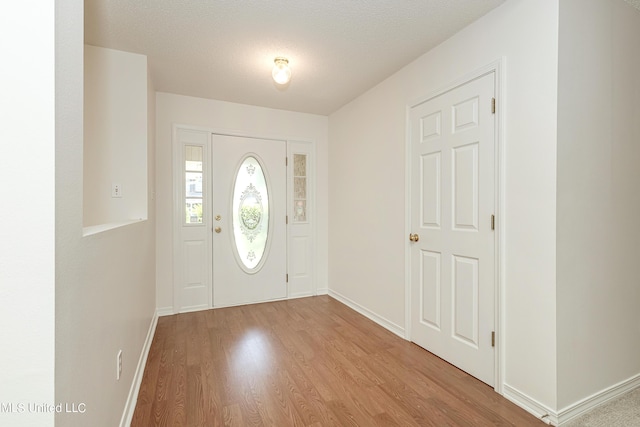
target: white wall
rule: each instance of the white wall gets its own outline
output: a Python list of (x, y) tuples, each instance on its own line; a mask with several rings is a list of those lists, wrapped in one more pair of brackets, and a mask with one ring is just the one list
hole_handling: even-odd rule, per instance
[[(147, 218), (147, 169), (146, 165), (147, 149), (147, 58), (142, 55), (85, 45), (84, 118), (84, 195), (84, 227)], [(112, 186), (115, 182), (121, 185), (122, 197), (112, 198)]]
[[(116, 426), (120, 421), (142, 348), (155, 311), (155, 268), (154, 257), (155, 237), (154, 204), (149, 200), (149, 219), (135, 224), (84, 237), (82, 212), (83, 144), (83, 0), (57, 0), (56, 77), (56, 249), (55, 393), (56, 401), (87, 405), (85, 414), (60, 413), (56, 415), (56, 425), (73, 426)], [(116, 382), (116, 355), (119, 349), (123, 349), (123, 370), (121, 379)], [(153, 168), (153, 140), (147, 140), (149, 168)], [(154, 100), (152, 95), (149, 99), (152, 113)]]
[(327, 198), (327, 117), (251, 106), (220, 101), (189, 97), (165, 93), (157, 93), (156, 129), (157, 151), (156, 170), (157, 198), (156, 202), (157, 216), (156, 234), (157, 238), (156, 256), (157, 298), (157, 306), (162, 312), (173, 311), (172, 214), (173, 210), (172, 155), (172, 124), (197, 126), (222, 131), (238, 132), (248, 135), (303, 140), (311, 140), (316, 142), (317, 228), (318, 237), (317, 284), (319, 291), (327, 288), (327, 221), (328, 213)]
[(331, 207), (329, 222), (329, 282), (331, 290), (357, 303), (393, 324), (403, 327), (405, 322), (405, 248), (408, 242), (405, 232), (405, 139), (406, 107), (419, 97), (425, 96), (472, 71), (504, 57), (507, 65), (505, 95), (499, 108), (506, 108), (504, 168), (505, 217), (497, 219), (504, 222), (504, 286), (505, 330), (501, 338), (505, 348), (505, 384), (544, 409), (556, 407), (556, 281), (555, 274), (557, 94), (558, 1), (511, 0), (474, 23), (329, 117), (329, 203)]
[[(35, 2), (17, 2), (3, 5), (0, 21), (0, 54), (3, 64), (0, 68), (0, 178), (2, 184), (0, 214), (0, 340), (3, 350), (0, 355), (0, 404), (54, 404), (54, 193), (54, 165), (55, 119), (54, 98), (55, 81), (54, 64), (54, 32), (55, 14), (53, 2), (44, 0)], [(25, 407), (25, 413), (8, 413), (0, 410), (0, 425), (13, 426), (53, 426), (54, 417), (52, 413), (29, 413)]]
[(557, 278), (558, 355), (558, 407), (562, 408), (632, 377), (640, 378), (640, 292), (637, 257), (640, 252), (640, 223), (637, 216), (640, 211), (640, 119), (640, 12), (620, 0), (563, 0), (560, 4), (559, 66), (557, 234), (558, 271)]

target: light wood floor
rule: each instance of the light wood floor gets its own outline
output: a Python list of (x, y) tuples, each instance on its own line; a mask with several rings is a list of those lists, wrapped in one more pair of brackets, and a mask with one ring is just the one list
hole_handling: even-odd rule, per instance
[(496, 425), (541, 426), (545, 424), (500, 396), (489, 387), (421, 348), (398, 337), (330, 297), (321, 296), (309, 298), (167, 316), (159, 319), (143, 378), (132, 426), (378, 426), (492, 426)]

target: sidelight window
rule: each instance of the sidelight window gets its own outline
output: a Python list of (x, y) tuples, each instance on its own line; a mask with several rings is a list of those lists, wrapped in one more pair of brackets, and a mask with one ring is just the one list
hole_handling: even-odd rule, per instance
[(184, 174), (185, 184), (185, 220), (186, 224), (201, 224), (203, 221), (203, 165), (202, 161), (203, 153), (203, 147), (186, 145), (185, 148), (185, 170)]
[(294, 222), (307, 222), (307, 195), (308, 191), (307, 186), (307, 154), (294, 154), (294, 201), (293, 199), (294, 207), (293, 206), (294, 216), (293, 215)]

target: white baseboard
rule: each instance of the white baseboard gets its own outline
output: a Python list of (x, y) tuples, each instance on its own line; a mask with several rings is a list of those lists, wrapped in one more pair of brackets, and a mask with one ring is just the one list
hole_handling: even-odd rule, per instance
[(158, 317), (166, 316), (175, 314), (172, 306), (168, 306), (168, 307), (157, 308), (156, 312)]
[[(205, 311), (210, 309), (213, 308), (206, 304), (199, 304), (201, 305), (197, 305), (182, 307), (179, 311), (179, 313), (185, 313), (201, 311)], [(174, 313), (171, 314), (177, 314), (178, 312)]]
[(548, 424), (557, 425), (557, 414), (547, 406), (541, 403), (507, 384), (503, 384), (503, 396), (507, 399)]
[(327, 288), (319, 288), (317, 289), (316, 290), (316, 295), (327, 295), (329, 293), (329, 289)]
[(302, 298), (310, 297), (314, 296), (314, 294), (310, 292), (300, 292), (302, 293), (297, 293), (288, 295), (287, 299), (290, 300)]
[(328, 295), (334, 298), (383, 327), (404, 339), (405, 339), (405, 332), (404, 328), (373, 312), (350, 299), (336, 292), (329, 289), (328, 291)]
[(618, 397), (639, 387), (640, 387), (640, 373), (630, 378), (612, 386), (602, 390), (586, 398), (572, 404), (556, 412), (530, 397), (507, 384), (503, 385), (503, 396), (517, 405), (549, 424), (556, 426), (560, 426)]
[(561, 425), (592, 410), (597, 407), (634, 389), (640, 387), (640, 373), (630, 378), (603, 390), (577, 402), (564, 408), (558, 412), (558, 425)]
[(144, 343), (133, 379), (120, 424), (120, 427), (129, 427), (132, 421), (142, 380), (150, 348), (154, 337), (158, 319), (158, 311), (156, 310), (150, 324), (147, 336)]

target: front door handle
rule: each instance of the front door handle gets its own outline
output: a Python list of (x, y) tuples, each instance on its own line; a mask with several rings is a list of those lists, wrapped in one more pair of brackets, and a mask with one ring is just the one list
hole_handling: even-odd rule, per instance
[(410, 234), (409, 236), (409, 240), (413, 242), (418, 242), (419, 240), (419, 235), (417, 234)]
[(220, 233), (221, 231), (221, 227), (215, 227), (214, 231), (217, 233)]

